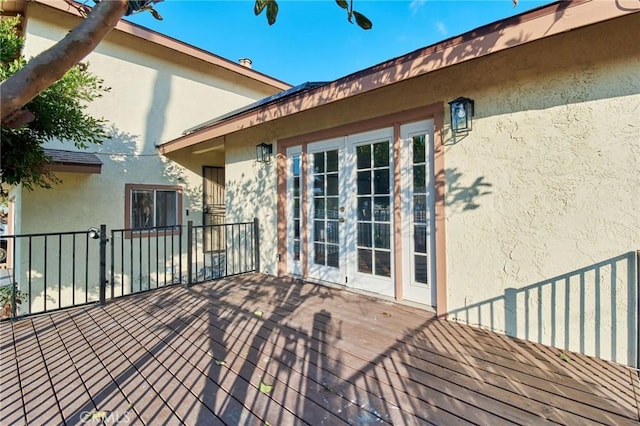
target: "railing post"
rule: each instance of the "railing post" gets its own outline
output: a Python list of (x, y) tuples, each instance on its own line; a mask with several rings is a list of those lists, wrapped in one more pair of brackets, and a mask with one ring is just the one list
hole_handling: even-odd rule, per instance
[(17, 315), (17, 284), (14, 279), (13, 281), (12, 279), (11, 288), (11, 317), (12, 319), (16, 319)]
[(260, 272), (260, 247), (259, 240), (260, 242), (259, 235), (259, 219), (255, 216), (253, 225), (254, 227), (254, 268), (255, 272)]
[(193, 248), (193, 221), (189, 220), (187, 224), (187, 275), (186, 286), (188, 287), (192, 285), (192, 272), (193, 264), (192, 266)]
[(106, 270), (106, 246), (108, 241), (107, 234), (106, 225), (102, 224), (100, 227), (100, 245), (99, 249), (100, 263), (99, 271), (100, 291), (100, 305), (104, 306), (106, 303), (106, 287), (107, 283)]

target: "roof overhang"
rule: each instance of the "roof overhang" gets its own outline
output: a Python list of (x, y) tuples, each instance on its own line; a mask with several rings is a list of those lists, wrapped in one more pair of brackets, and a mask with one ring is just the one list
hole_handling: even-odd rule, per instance
[(222, 137), (235, 132), (277, 120), (290, 115), (333, 103), (449, 67), (569, 31), (640, 11), (640, 5), (634, 0), (601, 1), (595, 0), (561, 1), (482, 27), (347, 76), (304, 93), (297, 93), (221, 121), (158, 146), (160, 153), (166, 154)]
[(95, 153), (82, 152), (76, 151), (68, 151), (53, 149), (44, 149), (45, 154), (49, 159), (49, 163), (46, 167), (47, 171), (56, 172), (78, 173), (99, 174), (101, 173), (102, 162)]

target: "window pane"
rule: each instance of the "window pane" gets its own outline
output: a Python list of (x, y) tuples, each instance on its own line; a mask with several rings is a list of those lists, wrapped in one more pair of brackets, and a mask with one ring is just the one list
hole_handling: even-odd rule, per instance
[(131, 227), (134, 229), (149, 228), (154, 226), (153, 221), (154, 217), (153, 206), (153, 190), (131, 190), (132, 197), (131, 202)]
[(327, 151), (326, 154), (327, 163), (326, 167), (326, 171), (329, 172), (334, 172), (338, 171), (338, 150), (334, 150), (330, 151)]
[(378, 143), (374, 144), (374, 167), (385, 167), (389, 166), (389, 143), (387, 140), (386, 142)]
[(374, 226), (374, 237), (375, 247), (378, 248), (390, 249), (390, 224), (377, 224), (377, 222)]
[(295, 221), (294, 219), (294, 238), (300, 238), (300, 220), (296, 219)]
[(373, 271), (372, 253), (373, 254), (372, 250), (362, 249), (358, 249), (358, 270), (359, 272), (371, 274)]
[(300, 178), (298, 177), (294, 177), (293, 182), (293, 195), (296, 197), (300, 196)]
[(293, 175), (296, 176), (300, 176), (300, 156), (294, 156), (293, 159), (293, 167), (292, 165), (293, 171)]
[(389, 182), (389, 172), (388, 168), (383, 170), (376, 170), (374, 173), (374, 194), (389, 194), (390, 187)]
[(421, 163), (425, 162), (425, 138), (424, 134), (419, 136), (413, 136), (413, 163)]
[(294, 255), (294, 260), (300, 260), (300, 241), (294, 241), (294, 249), (293, 247)]
[(358, 246), (365, 247), (372, 247), (372, 236), (371, 238), (372, 230), (372, 225), (369, 223), (358, 223), (357, 234)]
[(414, 271), (415, 275), (415, 281), (421, 283), (427, 284), (428, 280), (427, 279), (427, 256), (415, 255), (414, 258), (415, 267)]
[(357, 169), (366, 169), (371, 167), (371, 149), (370, 145), (366, 145), (362, 146), (358, 146), (356, 149), (357, 153)]
[(314, 156), (314, 172), (317, 173), (324, 173), (325, 168), (324, 159), (324, 153), (315, 153)]
[(391, 259), (390, 252), (376, 251), (375, 254), (375, 274), (381, 276), (387, 277), (391, 277)]
[(177, 224), (177, 191), (156, 191), (156, 226), (160, 227), (167, 226), (173, 226)]
[(293, 201), (294, 206), (293, 207), (293, 217), (296, 218), (300, 218), (300, 200), (299, 198), (295, 198)]
[(357, 177), (357, 191), (358, 195), (371, 194), (371, 171), (364, 171), (362, 172), (358, 172)]
[(338, 195), (338, 174), (328, 174), (326, 177), (327, 182), (326, 193), (328, 195)]

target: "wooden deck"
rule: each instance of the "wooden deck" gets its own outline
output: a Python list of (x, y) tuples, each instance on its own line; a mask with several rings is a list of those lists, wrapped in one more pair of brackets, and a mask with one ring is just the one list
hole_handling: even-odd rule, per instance
[(89, 306), (0, 324), (1, 396), (0, 423), (4, 425), (25, 424), (168, 424), (211, 425), (376, 424), (540, 424), (545, 422), (567, 424), (638, 424), (637, 375), (630, 369), (576, 354), (569, 354), (570, 361), (560, 359), (558, 350), (434, 318), (427, 312), (321, 286), (248, 274), (186, 289), (177, 287), (130, 297), (109, 303), (106, 307)]

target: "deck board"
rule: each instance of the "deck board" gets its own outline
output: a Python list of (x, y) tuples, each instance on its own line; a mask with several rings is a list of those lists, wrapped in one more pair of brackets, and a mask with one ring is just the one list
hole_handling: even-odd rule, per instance
[[(399, 425), (438, 424), (638, 424), (638, 374), (629, 368), (569, 352), (570, 362), (561, 360), (557, 349), (438, 319), (425, 311), (319, 285), (250, 274), (190, 287), (175, 287), (119, 299), (104, 306), (87, 306), (0, 324), (0, 356), (4, 378), (1, 389), (0, 424), (79, 424), (88, 413), (102, 411), (111, 416), (106, 423), (149, 424), (228, 425), (243, 424), (395, 424)], [(273, 386), (269, 392), (261, 392), (261, 383)]]

